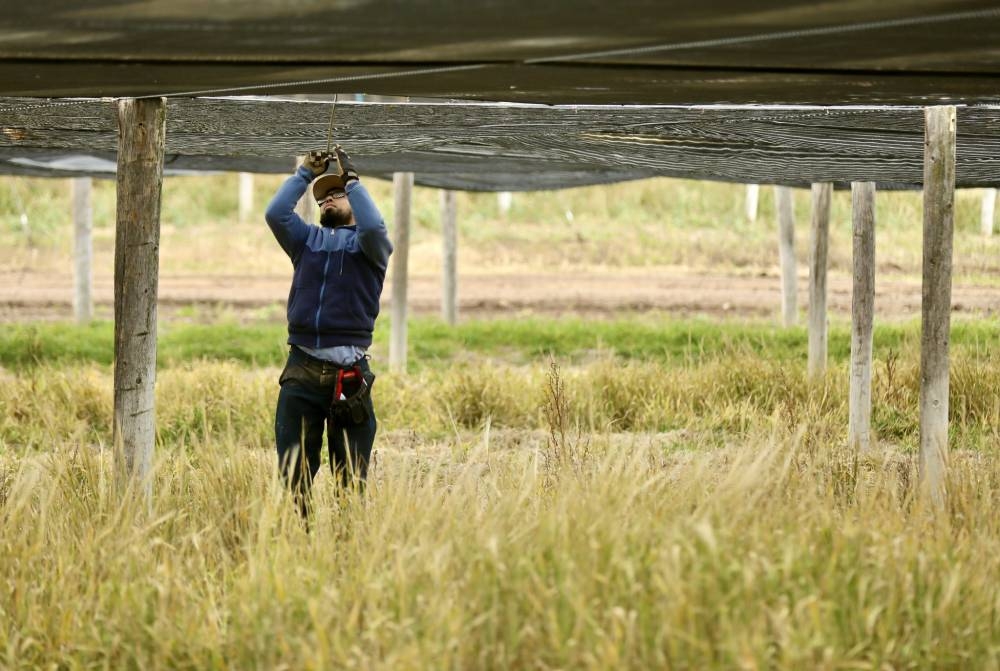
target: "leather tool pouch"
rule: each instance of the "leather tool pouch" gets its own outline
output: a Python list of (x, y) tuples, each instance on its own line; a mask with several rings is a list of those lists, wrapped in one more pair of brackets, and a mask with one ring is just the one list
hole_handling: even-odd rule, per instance
[(370, 399), (371, 389), (376, 377), (370, 370), (365, 370), (360, 366), (356, 365), (349, 368), (339, 370), (330, 408), (330, 417), (336, 422), (342, 424), (361, 424), (367, 421), (371, 415), (370, 410), (371, 406)]

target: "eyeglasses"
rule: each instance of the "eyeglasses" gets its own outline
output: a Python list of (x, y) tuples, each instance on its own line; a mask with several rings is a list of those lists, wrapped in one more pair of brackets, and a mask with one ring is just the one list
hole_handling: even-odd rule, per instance
[(347, 197), (346, 192), (342, 191), (332, 191), (323, 198), (317, 200), (317, 204), (321, 204), (327, 200), (328, 198), (339, 199)]

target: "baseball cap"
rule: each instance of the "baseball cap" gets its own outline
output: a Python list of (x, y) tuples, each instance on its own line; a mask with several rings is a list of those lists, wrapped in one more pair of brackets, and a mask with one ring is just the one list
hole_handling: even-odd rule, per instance
[(339, 175), (333, 174), (324, 174), (314, 181), (312, 185), (312, 194), (317, 201), (325, 197), (330, 190), (335, 188), (344, 189), (345, 185), (344, 181)]

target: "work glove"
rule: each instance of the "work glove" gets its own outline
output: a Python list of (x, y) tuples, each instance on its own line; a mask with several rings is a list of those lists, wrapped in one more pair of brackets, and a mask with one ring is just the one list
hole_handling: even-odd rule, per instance
[(304, 157), (301, 165), (306, 168), (312, 173), (313, 177), (317, 177), (326, 172), (330, 162), (330, 156), (327, 152), (319, 151), (312, 151)]
[(343, 179), (345, 186), (350, 179), (358, 180), (358, 174), (350, 157), (339, 144), (334, 147), (334, 155), (330, 158), (335, 158), (336, 162), (336, 173)]

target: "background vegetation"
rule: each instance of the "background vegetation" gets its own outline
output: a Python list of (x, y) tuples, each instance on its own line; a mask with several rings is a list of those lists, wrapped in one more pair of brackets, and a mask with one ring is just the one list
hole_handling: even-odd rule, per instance
[[(458, 193), (461, 272), (505, 269), (557, 270), (570, 268), (669, 266), (753, 273), (776, 267), (776, 232), (772, 187), (761, 186), (758, 221), (750, 223), (744, 215), (745, 186), (662, 178), (615, 185), (516, 195), (510, 214), (501, 217), (495, 194)], [(269, 235), (263, 233), (262, 216), (241, 224), (236, 221), (238, 187), (236, 174), (169, 178), (164, 182), (160, 271), (165, 274), (285, 273), (288, 263)], [(67, 220), (70, 195), (66, 180), (0, 179), (0, 269), (28, 267), (67, 272), (73, 242)], [(877, 259), (880, 277), (895, 274), (920, 276), (922, 206), (919, 192), (880, 192), (877, 197)], [(959, 190), (956, 202), (955, 280), (995, 283), (1000, 267), (1000, 236), (985, 240), (979, 233), (980, 190)], [(411, 273), (437, 273), (440, 265), (439, 191), (415, 188), (411, 242)], [(95, 268), (113, 267), (114, 182), (96, 179), (93, 200), (95, 235)], [(830, 263), (832, 272), (849, 272), (851, 255), (850, 192), (837, 191), (832, 201)], [(798, 259), (808, 258), (809, 191), (794, 189)], [(253, 202), (260, 213), (284, 176), (256, 176)], [(369, 178), (368, 184), (388, 221), (394, 216), (390, 183)]]
[[(683, 319), (661, 314), (631, 314), (605, 319), (524, 317), (467, 320), (453, 329), (432, 318), (410, 322), (410, 372), (394, 376), (379, 365), (375, 392), (380, 426), (375, 465), (367, 494), (344, 495), (325, 471), (316, 482), (316, 517), (306, 533), (276, 477), (271, 428), (286, 334), (280, 310), (233, 317), (223, 309), (161, 318), (157, 391), (157, 464), (151, 510), (117, 487), (111, 441), (113, 326), (109, 322), (4, 324), (0, 329), (0, 668), (469, 668), (804, 669), (1000, 668), (1000, 463), (1000, 321), (972, 316), (952, 324), (951, 471), (947, 506), (928, 510), (918, 495), (919, 322), (877, 324), (872, 422), (878, 447), (868, 456), (846, 452), (849, 324), (831, 324), (829, 372), (814, 382), (805, 376), (806, 332), (763, 321)], [(771, 190), (763, 188), (760, 221), (745, 221), (741, 186), (657, 180), (626, 185), (517, 196), (508, 218), (499, 216), (494, 195), (460, 194), (463, 272), (667, 265), (753, 274), (776, 265)], [(287, 272), (287, 263), (259, 222), (236, 223), (235, 175), (168, 179), (164, 193), (163, 273), (206, 274)], [(64, 181), (0, 179), (0, 271), (69, 269), (68, 191)], [(919, 272), (920, 206), (918, 194), (879, 194), (879, 273), (913, 276)], [(958, 198), (955, 268), (960, 279), (994, 283), (999, 243), (978, 233), (978, 193)], [(416, 272), (438, 272), (437, 193), (418, 188), (412, 266)], [(97, 264), (111, 269), (113, 184), (98, 183), (95, 194)], [(846, 273), (850, 258), (849, 197), (835, 195), (832, 268)], [(801, 259), (805, 257), (808, 196), (796, 194)], [(384, 363), (389, 322), (383, 315), (376, 330), (375, 359)], [(261, 208), (281, 177), (257, 179), (257, 203)], [(380, 203), (392, 207), (386, 183), (374, 184)]]

